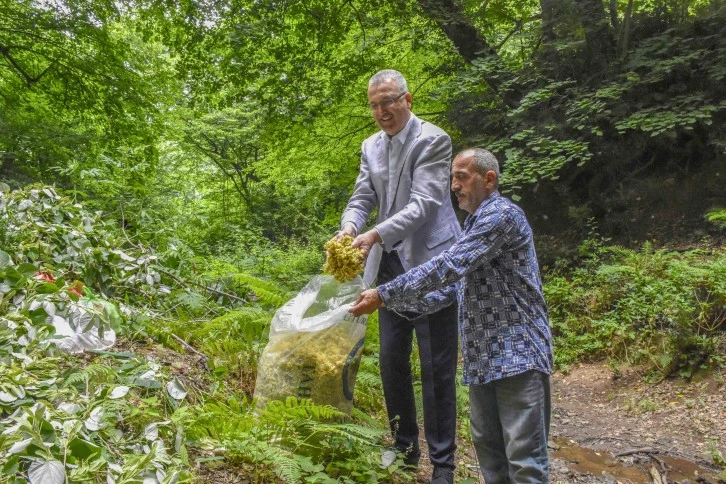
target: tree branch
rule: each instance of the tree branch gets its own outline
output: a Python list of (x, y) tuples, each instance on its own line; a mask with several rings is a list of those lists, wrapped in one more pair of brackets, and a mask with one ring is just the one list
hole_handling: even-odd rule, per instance
[(156, 270), (168, 276), (180, 285), (184, 286), (187, 285), (193, 285), (204, 289), (214, 294), (225, 297), (245, 303), (250, 302), (245, 299), (235, 295), (218, 290), (202, 284), (198, 283), (194, 281), (186, 281), (182, 280), (175, 275), (159, 266), (155, 266)]

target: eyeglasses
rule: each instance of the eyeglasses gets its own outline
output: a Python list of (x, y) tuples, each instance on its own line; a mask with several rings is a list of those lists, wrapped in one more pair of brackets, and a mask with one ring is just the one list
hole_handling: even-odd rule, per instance
[(386, 109), (390, 107), (403, 96), (409, 92), (405, 91), (392, 98), (385, 99), (379, 103), (369, 103), (368, 106), (371, 111), (375, 111), (379, 108)]

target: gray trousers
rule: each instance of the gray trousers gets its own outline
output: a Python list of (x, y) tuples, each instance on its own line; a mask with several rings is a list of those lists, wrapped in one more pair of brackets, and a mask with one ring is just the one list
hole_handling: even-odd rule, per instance
[(481, 470), (487, 484), (536, 484), (549, 482), (547, 446), (551, 411), (550, 380), (547, 374), (535, 370), (531, 370), (520, 374), (481, 385), (473, 385), (469, 387), (470, 407), (470, 421), (472, 438)]

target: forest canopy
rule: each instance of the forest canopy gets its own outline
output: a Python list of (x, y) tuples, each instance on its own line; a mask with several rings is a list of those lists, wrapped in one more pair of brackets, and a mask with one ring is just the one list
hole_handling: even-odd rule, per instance
[(380, 68), (396, 68), (408, 76), (416, 114), (443, 125), (452, 135), (456, 148), (479, 145), (494, 151), (504, 166), (503, 189), (529, 209), (536, 228), (549, 235), (575, 227), (581, 237), (591, 219), (607, 234), (627, 243), (659, 237), (672, 219), (690, 215), (679, 237), (702, 231), (704, 211), (723, 206), (722, 173), (713, 170), (724, 161), (725, 61), (724, 3), (716, 0), (656, 0), (640, 2), (622, 0), (508, 1), (247, 1), (183, 2), (23, 0), (0, 6), (0, 171), (14, 185), (38, 180), (81, 191), (124, 219), (142, 217), (152, 208), (185, 225), (203, 223), (211, 239), (235, 232), (272, 239), (304, 238), (333, 227), (355, 179), (360, 142), (375, 129), (364, 102), (367, 78)]

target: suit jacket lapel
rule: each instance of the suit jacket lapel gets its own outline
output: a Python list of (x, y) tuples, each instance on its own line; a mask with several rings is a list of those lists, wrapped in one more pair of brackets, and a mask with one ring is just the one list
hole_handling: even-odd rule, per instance
[(387, 190), (392, 194), (387, 202), (386, 213), (389, 211), (396, 197), (400, 185), (401, 175), (406, 164), (411, 150), (415, 144), (416, 139), (419, 137), (422, 131), (421, 122), (418, 118), (411, 114), (413, 118), (406, 140), (400, 152), (397, 165), (395, 168), (395, 173), (391, 172), (394, 170), (389, 170), (389, 184), (393, 184), (393, 190)]

